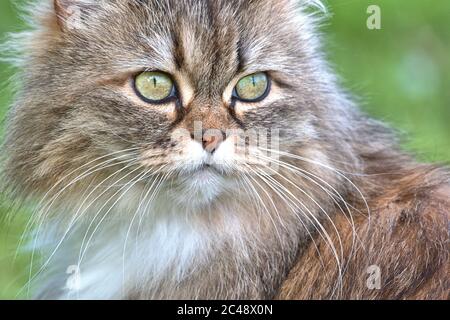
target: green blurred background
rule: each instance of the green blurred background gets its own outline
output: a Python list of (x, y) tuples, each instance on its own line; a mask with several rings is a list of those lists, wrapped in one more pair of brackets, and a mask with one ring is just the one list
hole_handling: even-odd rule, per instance
[[(329, 0), (327, 4), (329, 9), (329, 13), (323, 27), (328, 56), (338, 73), (342, 76), (343, 84), (363, 101), (362, 108), (374, 116), (387, 122), (404, 134), (406, 148), (415, 152), (421, 160), (448, 163), (450, 156), (450, 0), (438, 0), (430, 2), (421, 0)], [(11, 222), (0, 222), (0, 299), (24, 297), (19, 291), (26, 282), (28, 257), (20, 255), (13, 262), (18, 240), (26, 222), (26, 215), (22, 214)], [(0, 38), (4, 39), (6, 33), (21, 30), (23, 26), (19, 19), (14, 0), (1, 0), (0, 9)], [(14, 72), (5, 65), (0, 63), (0, 115), (2, 119), (11, 99), (11, 91), (8, 86), (8, 79)], [(382, 16), (382, 30), (369, 30), (366, 25), (368, 5), (380, 5)], [(6, 213), (8, 204), (3, 201), (0, 205), (0, 217)]]

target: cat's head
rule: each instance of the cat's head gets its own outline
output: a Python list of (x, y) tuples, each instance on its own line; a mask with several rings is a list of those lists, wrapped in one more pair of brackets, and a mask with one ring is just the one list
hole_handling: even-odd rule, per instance
[[(331, 127), (338, 135), (343, 121), (329, 106), (336, 102), (333, 82), (318, 51), (314, 18), (307, 10), (311, 1), (279, 0), (118, 0), (112, 1), (56, 0), (37, 3), (34, 30), (23, 35), (20, 45), (21, 88), (9, 120), (6, 145), (8, 152), (7, 173), (18, 187), (30, 192), (46, 192), (57, 184), (63, 186), (71, 181), (97, 179), (95, 183), (122, 170), (112, 181), (122, 186), (133, 181), (139, 183), (149, 178), (170, 179), (174, 190), (185, 195), (205, 193), (211, 201), (227, 188), (234, 188), (244, 174), (251, 176), (277, 163), (266, 158), (295, 150), (303, 156), (322, 154), (321, 161), (326, 162), (326, 146), (322, 139), (330, 133)], [(255, 134), (267, 142), (252, 143), (247, 135)], [(266, 149), (275, 149), (281, 153), (268, 153)]]

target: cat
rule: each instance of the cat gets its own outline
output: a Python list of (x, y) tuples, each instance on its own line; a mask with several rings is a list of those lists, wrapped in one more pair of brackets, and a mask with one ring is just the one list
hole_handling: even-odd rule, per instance
[(8, 49), (18, 70), (18, 89), (7, 119), (6, 135), (2, 153), (4, 193), (14, 199), (36, 206), (27, 229), (34, 257), (43, 256), (39, 266), (32, 262), (29, 286), (35, 299), (449, 299), (449, 246), (450, 176), (447, 168), (419, 163), (400, 149), (394, 133), (387, 126), (365, 115), (342, 88), (324, 56), (319, 35), (322, 2), (302, 0), (120, 0), (107, 1), (79, 0), (47, 0), (28, 5), (30, 30), (12, 37)]

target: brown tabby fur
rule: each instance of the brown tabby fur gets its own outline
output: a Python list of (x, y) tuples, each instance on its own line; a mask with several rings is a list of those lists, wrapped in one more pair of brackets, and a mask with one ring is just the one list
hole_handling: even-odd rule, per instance
[[(11, 59), (20, 69), (18, 76), (20, 87), (8, 118), (4, 151), (4, 190), (16, 199), (39, 200), (47, 193), (54, 195), (64, 187), (57, 182), (67, 175), (67, 182), (77, 176), (76, 169), (111, 152), (135, 148), (128, 160), (136, 159), (147, 168), (177, 165), (175, 155), (188, 153), (181, 141), (172, 142), (169, 135), (176, 127), (193, 131), (194, 121), (202, 121), (205, 129), (253, 128), (280, 129), (280, 149), (284, 163), (301, 170), (301, 174), (282, 166), (270, 182), (258, 176), (253, 178), (261, 184), (255, 187), (268, 211), (261, 213), (261, 206), (253, 206), (255, 195), (247, 189), (221, 194), (208, 206), (189, 206), (189, 200), (198, 196), (194, 192), (179, 203), (170, 198), (174, 191), (168, 182), (161, 201), (185, 211), (191, 225), (205, 233), (211, 232), (212, 249), (179, 280), (171, 273), (179, 267), (176, 260), (159, 279), (145, 273), (125, 284), (125, 292), (112, 298), (135, 299), (163, 298), (306, 299), (448, 299), (450, 291), (449, 255), (450, 176), (447, 169), (418, 163), (398, 149), (396, 139), (384, 125), (363, 115), (341, 89), (322, 55), (317, 30), (318, 16), (309, 12), (319, 1), (293, 0), (123, 0), (119, 1), (58, 0), (38, 1), (31, 8), (33, 19), (32, 31), (15, 36), (10, 42)], [(182, 100), (176, 108), (147, 105), (135, 97), (128, 86), (130, 75), (148, 68), (172, 73), (181, 88)], [(249, 72), (268, 71), (274, 80), (272, 93), (266, 100), (250, 106), (230, 105), (224, 93), (237, 76)], [(125, 165), (117, 164), (77, 183), (61, 195), (51, 211), (38, 217), (36, 221), (50, 222), (64, 226), (83, 199), (84, 191)], [(37, 297), (56, 298), (61, 296), (66, 266), (71, 254), (70, 249), (47, 275)], [(366, 284), (368, 267), (373, 265), (381, 268), (381, 289), (370, 290)], [(69, 4), (82, 9), (82, 27), (71, 28)], [(238, 235), (227, 227), (230, 216), (240, 222)], [(108, 245), (106, 241), (97, 245), (97, 251)], [(338, 259), (331, 249), (330, 242), (335, 245)], [(311, 215), (307, 215), (301, 208), (311, 209)], [(238, 163), (235, 170), (245, 172)], [(114, 218), (126, 216), (123, 211)], [(145, 187), (137, 184), (138, 192)]]
[[(416, 166), (406, 172), (399, 173), (400, 178), (380, 178), (379, 183), (386, 183), (386, 188), (371, 200), (369, 205), (372, 209), (370, 221), (364, 216), (356, 216), (355, 223), (360, 242), (356, 251), (352, 253), (352, 232), (351, 227), (342, 214), (337, 214), (334, 222), (342, 237), (346, 271), (343, 277), (342, 291), (339, 297), (347, 299), (449, 299), (449, 241), (448, 230), (450, 221), (448, 211), (450, 205), (449, 188), (442, 180), (446, 173), (439, 169), (425, 166)], [(277, 295), (277, 299), (315, 299), (332, 298), (338, 272), (329, 248), (320, 238), (318, 244), (322, 265), (319, 256), (311, 245), (300, 257)], [(366, 284), (368, 276), (367, 270), (372, 264), (381, 267), (381, 289), (369, 289)], [(338, 241), (335, 233), (333, 241)]]

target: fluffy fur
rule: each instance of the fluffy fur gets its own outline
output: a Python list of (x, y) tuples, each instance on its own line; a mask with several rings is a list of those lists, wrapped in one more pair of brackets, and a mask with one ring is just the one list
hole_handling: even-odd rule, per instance
[[(180, 298), (194, 299), (401, 298), (448, 298), (449, 227), (449, 175), (445, 169), (419, 164), (398, 150), (396, 140), (386, 127), (360, 113), (341, 89), (322, 56), (316, 28), (318, 18), (310, 12), (310, 4), (321, 7), (319, 1), (227, 0), (152, 1), (136, 0), (106, 1), (59, 0), (35, 2), (32, 31), (13, 37), (14, 61), (21, 70), (18, 77), (21, 85), (9, 115), (4, 148), (4, 183), (12, 197), (39, 202), (30, 224), (35, 231), (31, 246), (44, 252), (44, 260), (29, 283), (39, 282), (37, 298), (149, 299)], [(231, 147), (232, 137), (223, 142), (214, 154), (207, 153), (193, 137), (173, 134), (180, 129), (195, 135), (195, 122), (201, 122), (204, 129), (278, 130), (280, 144), (269, 155), (256, 146), (249, 158)], [(179, 85), (180, 101), (162, 106), (150, 105), (138, 99), (129, 84), (133, 75), (144, 70), (161, 70), (171, 74)], [(273, 79), (272, 91), (264, 101), (251, 104), (232, 101), (231, 90), (242, 75), (264, 71)], [(370, 265), (381, 267), (382, 287), (370, 291), (364, 280)], [(67, 268), (73, 264), (80, 268), (80, 281), (75, 289), (67, 286)]]

